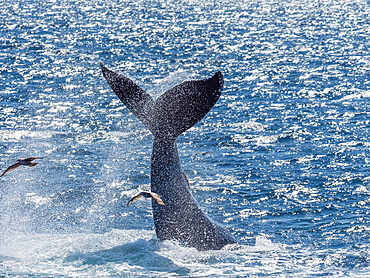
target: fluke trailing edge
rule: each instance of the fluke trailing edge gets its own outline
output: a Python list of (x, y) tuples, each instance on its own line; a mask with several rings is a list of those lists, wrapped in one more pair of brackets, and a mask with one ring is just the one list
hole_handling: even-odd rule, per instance
[(225, 229), (213, 221), (200, 209), (198, 204), (191, 194), (189, 184), (181, 166), (176, 143), (176, 139), (179, 135), (199, 122), (211, 109), (220, 97), (223, 84), (223, 76), (221, 72), (216, 72), (213, 77), (204, 80), (188, 81), (176, 86), (162, 94), (155, 102), (150, 95), (129, 79), (108, 69), (101, 63), (102, 73), (110, 86), (119, 98), (141, 121), (154, 134), (154, 139), (151, 164), (151, 191), (159, 195), (164, 203), (164, 207), (152, 199), (153, 214), (156, 233), (159, 239), (166, 240), (178, 240), (190, 247), (194, 247), (199, 250), (221, 249), (225, 245), (237, 242), (235, 238)]

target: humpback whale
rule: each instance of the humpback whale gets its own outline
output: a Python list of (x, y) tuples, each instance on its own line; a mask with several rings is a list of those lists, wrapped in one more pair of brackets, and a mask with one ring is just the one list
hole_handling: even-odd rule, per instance
[(199, 250), (213, 250), (220, 249), (226, 245), (238, 242), (227, 230), (207, 216), (200, 208), (197, 202), (192, 195), (187, 178), (181, 167), (176, 141), (177, 137), (200, 121), (211, 109), (220, 97), (223, 86), (223, 74), (218, 71), (210, 79), (187, 81), (174, 87), (163, 93), (156, 101), (146, 92), (131, 80), (108, 69), (101, 63), (103, 75), (114, 92), (125, 105), (151, 132), (154, 136), (151, 164), (151, 191), (159, 195), (163, 201), (165, 205), (161, 205), (152, 199), (153, 216), (156, 234), (160, 240), (174, 240), (179, 241), (189, 247), (193, 247)]

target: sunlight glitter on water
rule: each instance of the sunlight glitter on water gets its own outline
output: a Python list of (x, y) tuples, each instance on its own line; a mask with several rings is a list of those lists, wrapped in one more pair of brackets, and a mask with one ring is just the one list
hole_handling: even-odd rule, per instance
[[(365, 1), (204, 1), (92, 1), (13, 1), (1, 4), (0, 21), (0, 166), (3, 170), (18, 159), (33, 154), (49, 156), (35, 168), (19, 168), (1, 180), (0, 201), (0, 228), (1, 234), (0, 275), (120, 276), (207, 277), (223, 276), (286, 277), (369, 277), (369, 155), (369, 3)], [(183, 80), (207, 78), (220, 69), (225, 77), (223, 96), (205, 119), (178, 139), (179, 152), (193, 192), (201, 207), (214, 219), (222, 223), (247, 246), (218, 252), (197, 252), (174, 243), (152, 241), (153, 231), (150, 202), (144, 201), (124, 210), (123, 205), (141, 188), (148, 189), (150, 184), (150, 157), (152, 137), (115, 96), (101, 75), (99, 61), (131, 78), (155, 97)], [(195, 153), (211, 153), (194, 158)]]

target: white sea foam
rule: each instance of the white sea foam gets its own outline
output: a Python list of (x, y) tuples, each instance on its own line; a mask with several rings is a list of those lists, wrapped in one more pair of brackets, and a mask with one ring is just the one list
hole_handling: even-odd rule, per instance
[[(366, 45), (369, 27), (369, 5), (364, 1), (271, 1), (267, 0), (245, 1), (123, 1), (70, 1), (59, 2), (52, 0), (39, 5), (34, 1), (3, 1), (1, 18), (0, 89), (0, 165), (3, 170), (17, 159), (29, 155), (50, 154), (36, 167), (19, 169), (0, 179), (0, 275), (63, 277), (364, 277), (369, 277), (368, 215), (369, 193), (369, 67)], [(122, 205), (139, 190), (150, 187), (150, 155), (152, 136), (119, 100), (101, 75), (99, 60), (130, 77), (155, 97), (185, 80), (208, 77), (218, 69), (224, 73), (224, 89), (219, 101), (203, 121), (179, 137), (178, 146), (184, 169), (189, 175), (192, 190), (203, 209), (223, 222), (246, 246), (230, 246), (218, 251), (198, 252), (174, 242), (153, 240), (154, 230), (150, 201), (144, 200), (125, 210)], [(212, 151), (212, 155), (190, 159), (197, 151)]]
[(339, 100), (341, 101), (345, 101), (357, 99), (364, 98), (369, 98), (370, 96), (370, 91), (360, 91), (343, 97)]

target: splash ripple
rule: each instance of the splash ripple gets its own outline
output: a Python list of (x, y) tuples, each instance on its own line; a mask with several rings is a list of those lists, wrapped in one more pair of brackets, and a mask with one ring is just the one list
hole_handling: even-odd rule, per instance
[[(33, 155), (48, 155), (47, 159), (32, 169), (21, 168), (1, 180), (0, 199), (0, 275), (51, 277), (117, 277), (369, 277), (369, 194), (370, 147), (369, 64), (370, 10), (369, 1), (283, 1), (279, 0), (227, 1), (115, 1), (15, 1), (0, 3), (0, 168), (4, 169), (17, 159)], [(158, 242), (154, 235), (150, 204), (144, 200), (128, 208), (122, 207), (133, 194), (150, 186), (150, 158), (152, 137), (116, 98), (100, 73), (99, 60), (125, 74), (156, 97), (165, 90), (185, 80), (205, 77), (220, 69), (225, 75), (224, 93), (216, 106), (203, 121), (178, 139), (179, 152), (194, 195), (204, 210), (238, 237), (243, 245), (219, 251), (197, 252), (173, 242)], [(198, 152), (209, 154), (192, 159)]]

